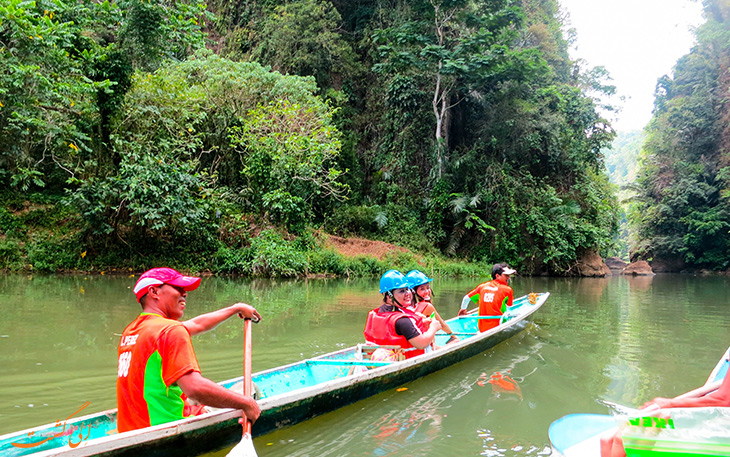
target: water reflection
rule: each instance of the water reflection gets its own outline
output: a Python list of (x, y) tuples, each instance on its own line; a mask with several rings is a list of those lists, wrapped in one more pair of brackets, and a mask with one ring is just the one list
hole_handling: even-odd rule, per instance
[(610, 276), (605, 278), (581, 278), (576, 280), (575, 299), (576, 303), (596, 305), (602, 303), (604, 292), (613, 279)]
[(628, 285), (632, 292), (640, 294), (645, 292), (649, 290), (651, 286), (655, 276), (626, 276), (625, 279)]
[(375, 443), (373, 455), (381, 456), (394, 455), (392, 456), (408, 454), (410, 449), (421, 447), (425, 449), (430, 449), (430, 443), (439, 436), (442, 429), (442, 420), (445, 415), (440, 410), (441, 404), (446, 401), (447, 397), (437, 395), (423, 397), (412, 403), (403, 411), (385, 413), (367, 432), (371, 433), (379, 432), (372, 437)]

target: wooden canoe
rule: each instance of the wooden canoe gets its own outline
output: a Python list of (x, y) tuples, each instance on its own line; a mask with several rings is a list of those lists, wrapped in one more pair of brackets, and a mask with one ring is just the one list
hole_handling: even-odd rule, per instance
[[(616, 430), (620, 417), (598, 414), (570, 414), (552, 422), (548, 433), (554, 456), (559, 457), (600, 457), (600, 437), (605, 433)], [(686, 397), (699, 396), (716, 389), (718, 385), (724, 378), (730, 365), (730, 348), (728, 348), (709, 376), (704, 386), (681, 395)], [(715, 455), (730, 455), (730, 454), (711, 454)], [(695, 408), (698, 412), (701, 408)]]
[[(302, 361), (256, 373), (252, 377), (258, 391), (262, 414), (253, 428), (254, 435), (264, 434), (284, 426), (290, 425), (393, 388), (481, 353), (525, 329), (531, 317), (549, 297), (548, 292), (518, 298), (502, 319), (498, 327), (482, 333), (478, 333), (476, 310), (472, 310), (469, 315), (448, 320), (449, 326), (461, 341), (445, 345), (449, 337), (440, 331), (435, 338), (438, 349), (403, 361), (375, 362), (363, 359), (363, 346), (359, 345)], [(115, 409), (0, 436), (0, 454), (4, 457), (31, 455), (36, 457), (59, 456), (167, 456), (196, 455), (234, 445), (241, 438), (240, 410), (222, 409), (178, 421), (123, 433), (116, 433), (116, 409)], [(241, 381), (240, 377), (221, 382), (224, 387), (230, 388)]]

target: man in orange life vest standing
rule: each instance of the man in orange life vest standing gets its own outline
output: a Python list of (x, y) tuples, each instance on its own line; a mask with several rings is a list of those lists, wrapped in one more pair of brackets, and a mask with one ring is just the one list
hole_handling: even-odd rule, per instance
[(436, 318), (432, 320), (407, 309), (412, 300), (412, 294), (408, 280), (402, 273), (396, 270), (388, 270), (380, 279), (380, 291), (383, 295), (383, 302), (380, 307), (369, 312), (364, 333), (367, 342), (379, 345), (397, 345), (406, 350), (405, 357), (410, 358), (424, 353), (427, 348), (431, 347), (436, 333), (441, 329), (441, 325)]
[(513, 290), (508, 284), (510, 279), (510, 275), (514, 274), (516, 270), (510, 268), (506, 263), (500, 263), (494, 265), (492, 269), (492, 280), (481, 284), (464, 296), (458, 316), (462, 316), (467, 314), (467, 309), (472, 302), (479, 304), (479, 316), (496, 317), (487, 319), (480, 319), (478, 323), (479, 331), (483, 332), (499, 325), (499, 318), (507, 308), (512, 306), (513, 302)]
[(185, 276), (171, 268), (154, 268), (141, 275), (134, 288), (134, 292), (144, 311), (123, 331), (118, 350), (118, 376), (117, 380), (118, 432), (123, 432), (174, 421), (204, 412), (204, 406), (194, 407), (188, 403), (187, 398), (212, 407), (241, 409), (249, 420), (254, 421), (260, 416), (260, 408), (254, 399), (228, 390), (202, 376), (192, 345), (191, 336), (210, 330), (230, 317), (236, 315), (257, 320), (262, 316), (252, 307), (241, 302), (180, 323), (186, 304), (187, 293), (200, 286), (201, 278)]

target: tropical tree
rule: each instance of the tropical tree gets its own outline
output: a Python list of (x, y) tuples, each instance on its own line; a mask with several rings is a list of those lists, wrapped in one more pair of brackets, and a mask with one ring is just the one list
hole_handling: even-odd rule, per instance
[(63, 186), (66, 178), (94, 169), (93, 173), (103, 170), (108, 162), (117, 168), (122, 160), (110, 148), (110, 122), (123, 100), (135, 68), (155, 69), (163, 62), (184, 57), (205, 44), (199, 21), (205, 17), (203, 5), (187, 2), (145, 2), (138, 0), (125, 0), (118, 2), (27, 0), (11, 0), (0, 5), (0, 101), (0, 172), (7, 183), (23, 189), (44, 186), (50, 179), (56, 189)]
[(425, 2), (412, 2), (408, 7), (414, 11), (412, 18), (384, 29), (376, 29), (373, 36), (379, 55), (379, 62), (372, 68), (377, 74), (386, 75), (390, 81), (389, 92), (401, 92), (405, 85), (415, 83), (426, 93), (430, 94), (430, 105), (433, 116), (433, 143), (435, 154), (435, 178), (441, 179), (447, 158), (450, 139), (452, 109), (468, 95), (469, 88), (490, 73), (497, 71), (500, 64), (504, 62), (504, 56), (508, 41), (512, 38), (511, 27), (519, 17), (516, 10), (496, 2), (484, 2), (441, 0), (429, 0)]
[(133, 78), (133, 84), (115, 124), (112, 147), (122, 159), (120, 172), (101, 179), (93, 177), (81, 182), (73, 200), (94, 230), (119, 236), (132, 230), (152, 232), (160, 237), (208, 233), (216, 228), (215, 214), (230, 213), (232, 206), (244, 211), (270, 215), (268, 219), (299, 229), (314, 216), (313, 201), (341, 197), (346, 190), (338, 181), (340, 173), (332, 164), (339, 149), (338, 132), (331, 125), (332, 110), (314, 94), (316, 88), (312, 79), (279, 75), (253, 63), (237, 63), (211, 55), (200, 54), (186, 61), (160, 69), (153, 74), (139, 73)]
[(344, 39), (341, 33), (341, 18), (339, 13), (330, 2), (321, 0), (300, 0), (293, 2), (287, 2), (275, 7), (272, 12), (265, 17), (261, 25), (260, 39), (251, 50), (250, 58), (284, 74), (294, 74), (302, 76), (314, 76), (319, 88), (342, 90), (343, 80), (351, 76), (356, 67), (354, 55), (350, 46)]

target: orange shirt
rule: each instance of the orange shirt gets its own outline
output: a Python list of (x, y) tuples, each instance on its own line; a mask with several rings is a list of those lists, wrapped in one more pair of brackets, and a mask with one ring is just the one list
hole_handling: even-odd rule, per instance
[(181, 322), (150, 313), (142, 313), (123, 332), (118, 349), (119, 362), (117, 383), (118, 429), (120, 433), (184, 418), (185, 397), (181, 389), (174, 383), (182, 376), (190, 372), (200, 370), (192, 345), (190, 334)]
[[(501, 316), (505, 310), (513, 304), (513, 290), (510, 286), (497, 281), (497, 279), (481, 284), (467, 294), (474, 302), (478, 297), (479, 311), (479, 316)], [(499, 325), (499, 319), (480, 319), (478, 325), (481, 332), (491, 329)]]

